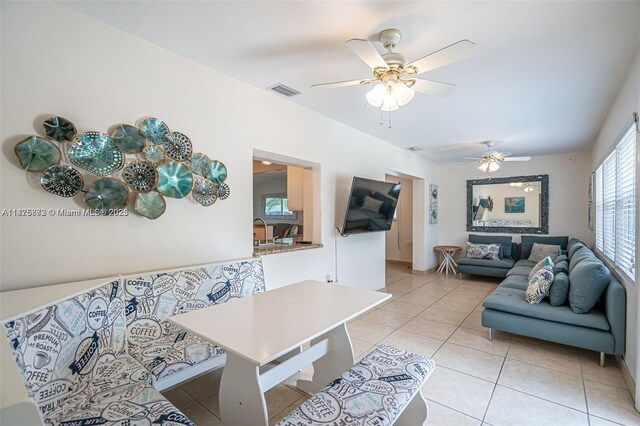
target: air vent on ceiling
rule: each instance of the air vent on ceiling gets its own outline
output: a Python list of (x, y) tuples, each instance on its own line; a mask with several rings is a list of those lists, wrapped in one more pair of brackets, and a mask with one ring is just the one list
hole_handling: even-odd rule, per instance
[(422, 148), (421, 148), (417, 146), (413, 146), (411, 147), (407, 147), (406, 149), (410, 151), (415, 152), (422, 151)]
[(286, 96), (289, 97), (299, 94), (300, 92), (292, 88), (280, 83), (277, 84), (267, 88)]

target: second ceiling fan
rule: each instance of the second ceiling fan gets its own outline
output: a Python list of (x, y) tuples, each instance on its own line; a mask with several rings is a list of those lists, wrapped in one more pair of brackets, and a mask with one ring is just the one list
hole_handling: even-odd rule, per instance
[(405, 57), (401, 54), (393, 51), (403, 36), (399, 29), (388, 29), (379, 33), (378, 39), (388, 51), (382, 56), (369, 41), (361, 39), (352, 39), (346, 42), (347, 46), (372, 69), (373, 78), (334, 82), (312, 85), (313, 88), (332, 88), (379, 83), (365, 95), (369, 104), (386, 112), (391, 112), (410, 102), (414, 96), (415, 91), (432, 96), (446, 96), (454, 90), (455, 85), (446, 83), (420, 79), (413, 77), (422, 73), (445, 66), (472, 56), (476, 48), (476, 44), (468, 40), (462, 40), (412, 62), (408, 63)]

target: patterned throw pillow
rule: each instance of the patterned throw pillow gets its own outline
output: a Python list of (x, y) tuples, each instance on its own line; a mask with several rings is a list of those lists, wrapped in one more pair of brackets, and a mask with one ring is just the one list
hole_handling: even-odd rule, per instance
[(536, 272), (534, 276), (529, 281), (525, 296), (525, 300), (530, 304), (539, 304), (545, 297), (549, 295), (551, 285), (554, 278), (552, 267), (546, 266)]
[(466, 256), (469, 258), (476, 258), (490, 260), (500, 260), (499, 253), (501, 244), (484, 244), (467, 242), (466, 251)]
[(550, 257), (545, 257), (545, 258), (541, 260), (533, 267), (528, 276), (529, 280), (531, 280), (534, 275), (541, 269), (547, 266), (553, 269), (554, 268), (554, 264)]
[(534, 243), (531, 250), (528, 260), (532, 262), (538, 262), (548, 256), (551, 257), (552, 261), (556, 259), (560, 254), (561, 250), (561, 245), (551, 245), (536, 243)]

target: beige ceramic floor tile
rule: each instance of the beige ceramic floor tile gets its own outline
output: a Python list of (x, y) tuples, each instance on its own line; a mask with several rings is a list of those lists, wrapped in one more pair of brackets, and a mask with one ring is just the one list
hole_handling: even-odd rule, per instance
[(493, 383), (452, 370), (442, 366), (437, 365), (432, 375), (422, 387), (422, 391), (426, 398), (478, 419), (482, 419), (491, 397), (494, 387)]
[(456, 326), (417, 317), (412, 319), (399, 329), (419, 334), (441, 340), (447, 340), (451, 334), (456, 330)]
[(170, 390), (163, 391), (161, 392), (164, 397), (171, 402), (174, 406), (180, 410), (182, 410), (187, 407), (196, 403), (196, 400), (180, 388), (177, 387)]
[(402, 313), (381, 309), (377, 309), (361, 317), (362, 320), (371, 322), (377, 324), (383, 325), (396, 328), (401, 326), (411, 319), (413, 316)]
[(636, 425), (640, 424), (640, 414), (634, 408), (633, 400), (628, 390), (586, 379), (584, 380), (588, 406), (590, 414), (619, 423)]
[(377, 343), (395, 330), (395, 328), (372, 323), (358, 319), (347, 325), (349, 335), (356, 338), (373, 344)]
[(218, 426), (223, 424), (218, 417), (213, 414), (200, 404), (194, 404), (181, 411), (195, 424), (198, 426)]
[(587, 410), (584, 393), (584, 388), (582, 378), (574, 375), (561, 373), (560, 372), (510, 359), (507, 359), (502, 370), (498, 384), (510, 388), (559, 404), (578, 410), (586, 412)]
[(475, 419), (452, 409), (444, 406), (433, 401), (427, 401), (428, 407), (428, 416), (426, 426), (477, 426), (481, 424), (480, 420)]
[(371, 343), (352, 337), (350, 337), (353, 349), (354, 358), (356, 358), (361, 355), (370, 350), (374, 345)]
[(418, 317), (451, 325), (458, 326), (465, 320), (468, 315), (469, 314), (441, 309), (431, 306), (418, 314)]
[(398, 298), (398, 300), (404, 302), (414, 304), (426, 308), (436, 303), (439, 297), (431, 295), (419, 294), (415, 294), (411, 293), (405, 294)]
[(200, 401), (200, 405), (201, 404), (209, 411), (219, 418), (220, 418), (219, 393), (208, 397)]
[(438, 309), (450, 310), (452, 311), (469, 314), (474, 310), (477, 305), (476, 303), (461, 302), (453, 300), (445, 300), (441, 299), (436, 303), (433, 306)]
[(408, 351), (420, 354), (429, 357), (433, 356), (433, 355), (444, 342), (443, 341), (400, 330), (397, 330), (381, 341), (380, 344), (385, 344), (402, 348)]
[(218, 394), (220, 382), (222, 375), (223, 368), (218, 368), (218, 369), (200, 376), (181, 385), (179, 387), (193, 398), (199, 401), (209, 396)]
[(513, 390), (497, 385), (484, 421), (495, 426), (511, 426), (515, 425), (522, 426), (564, 426), (581, 425), (588, 426), (587, 414)]
[(436, 364), (495, 383), (498, 379), (502, 365), (504, 361), (504, 357), (488, 353), (447, 342), (437, 351), (434, 357)]
[(266, 400), (269, 418), (274, 417), (286, 408), (304, 396), (301, 392), (293, 389), (285, 385), (281, 384), (274, 387), (265, 393), (265, 400)]
[(391, 294), (395, 296), (399, 297), (408, 293), (412, 290), (402, 286), (396, 285), (396, 283), (393, 283), (386, 286), (384, 292)]
[(415, 275), (411, 275), (403, 278), (396, 283), (398, 284), (407, 285), (411, 285), (415, 289), (420, 287), (433, 279), (427, 276), (419, 275)]
[(576, 348), (539, 341), (520, 340), (516, 338), (511, 345), (507, 357), (561, 372), (581, 376), (580, 359)]
[(481, 311), (474, 310), (465, 320), (459, 327), (474, 330), (482, 332), (488, 332), (488, 329), (482, 326), (481, 319), (481, 315), (482, 315)]
[(448, 341), (460, 345), (501, 356), (506, 356), (512, 340), (512, 335), (505, 333), (494, 331), (492, 341), (488, 340), (488, 333), (485, 331), (480, 331), (463, 328), (458, 328), (451, 336)]
[(591, 415), (589, 415), (590, 426), (618, 426), (622, 424), (614, 422)]
[(421, 306), (401, 301), (395, 300), (381, 307), (380, 309), (388, 310), (389, 311), (401, 313), (412, 316), (412, 317), (422, 312), (425, 308)]
[(599, 353), (597, 352), (585, 350), (580, 350), (580, 357), (583, 377), (606, 384), (627, 389), (626, 383), (614, 357), (612, 356), (607, 356), (605, 362), (605, 367), (603, 368), (599, 366)]
[(301, 397), (293, 403), (284, 409), (279, 413), (275, 415), (269, 419), (269, 426), (274, 426), (274, 425), (300, 406), (304, 402), (306, 401), (307, 397)]

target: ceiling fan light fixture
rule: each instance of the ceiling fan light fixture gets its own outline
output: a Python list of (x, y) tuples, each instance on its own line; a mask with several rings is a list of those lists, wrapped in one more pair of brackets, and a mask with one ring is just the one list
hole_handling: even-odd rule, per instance
[(499, 163), (497, 161), (493, 161), (488, 164), (488, 172), (493, 172), (497, 171), (500, 167)]
[(396, 83), (393, 91), (396, 97), (399, 106), (403, 106), (409, 103), (413, 98), (415, 94), (414, 90), (406, 86), (403, 82), (398, 82), (400, 83)]
[(483, 172), (487, 172), (487, 171), (489, 164), (484, 162), (478, 167), (479, 170)]
[(377, 84), (374, 88), (367, 92), (366, 97), (367, 102), (372, 106), (378, 108), (382, 106), (384, 100), (387, 93), (386, 86), (382, 84)]

